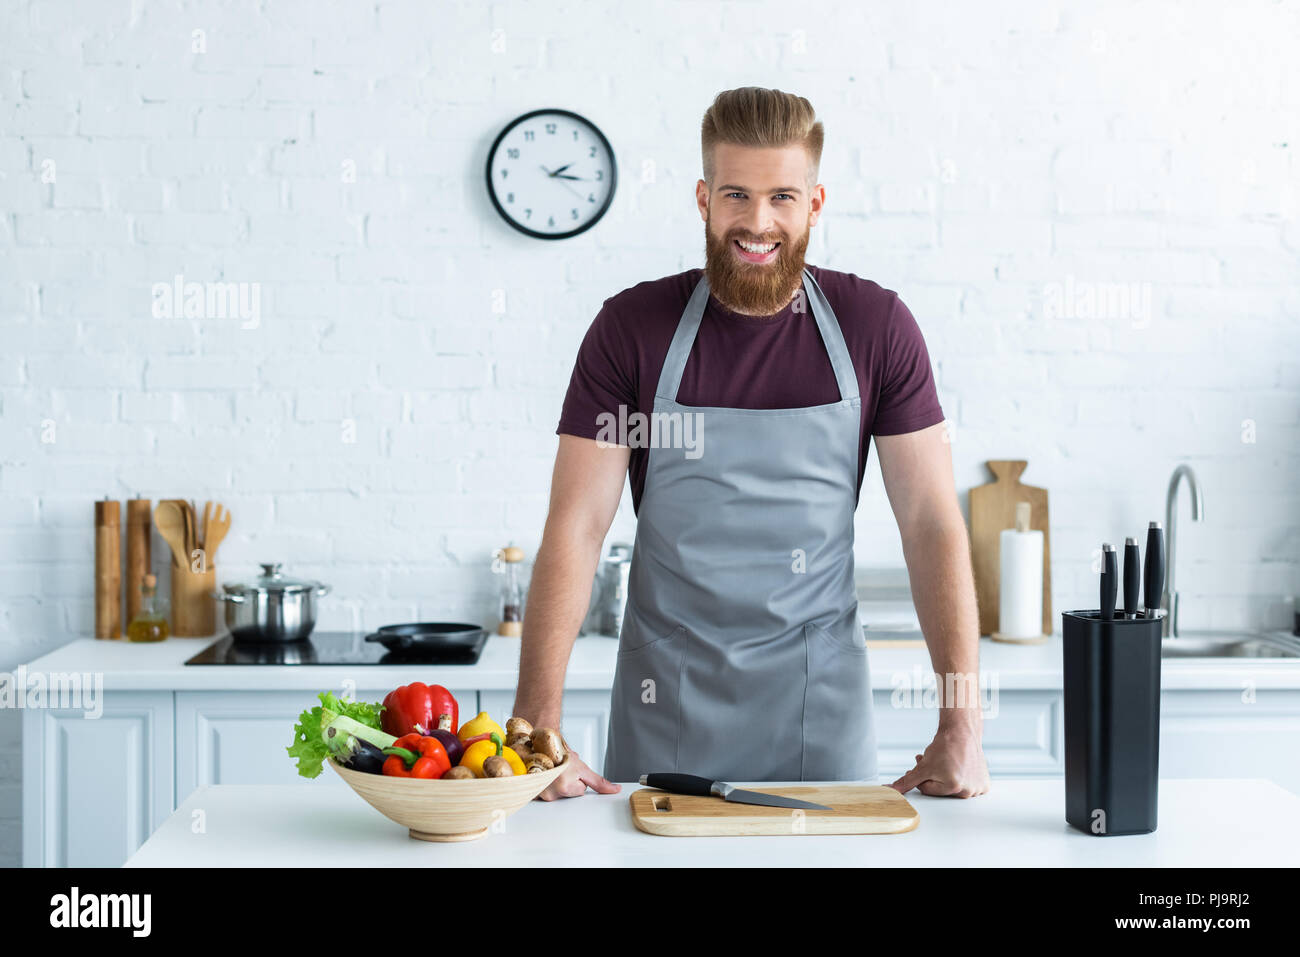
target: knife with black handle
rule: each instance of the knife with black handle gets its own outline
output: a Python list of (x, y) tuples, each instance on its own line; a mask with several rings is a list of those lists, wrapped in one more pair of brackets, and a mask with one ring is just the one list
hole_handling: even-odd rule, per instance
[(639, 780), (642, 785), (678, 794), (705, 797), (718, 797), (726, 801), (746, 804), (797, 809), (833, 810), (827, 806), (787, 797), (739, 789), (725, 783), (694, 775), (672, 772), (643, 774)]
[(1158, 521), (1150, 521), (1148, 530), (1144, 569), (1144, 617), (1151, 618), (1159, 617), (1159, 611), (1165, 576), (1165, 548), (1163, 531)]
[(1108, 621), (1113, 619), (1116, 601), (1117, 580), (1116, 554), (1113, 544), (1103, 543), (1103, 564), (1100, 582), (1100, 619)]
[(1139, 549), (1134, 538), (1126, 537), (1123, 565), (1123, 585), (1124, 619), (1136, 618), (1139, 602), (1140, 577), (1141, 573)]

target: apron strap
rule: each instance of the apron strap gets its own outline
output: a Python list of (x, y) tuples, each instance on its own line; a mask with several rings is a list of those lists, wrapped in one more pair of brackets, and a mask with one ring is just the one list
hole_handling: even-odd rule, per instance
[[(842, 331), (824, 294), (806, 266), (803, 273), (806, 296), (833, 368), (842, 401), (859, 399), (858, 382)], [(684, 370), (696, 337), (709, 296), (707, 274), (701, 277), (681, 317), (663, 364), (656, 392), (656, 397), (675, 402)]]
[(821, 288), (807, 268), (804, 269), (805, 288), (824, 344), (826, 348), (835, 374), (842, 401), (858, 400), (859, 396), (858, 381), (841, 327)]

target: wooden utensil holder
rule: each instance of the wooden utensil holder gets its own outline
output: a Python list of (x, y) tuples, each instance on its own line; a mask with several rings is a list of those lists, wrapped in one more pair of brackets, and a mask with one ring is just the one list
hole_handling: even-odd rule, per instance
[(203, 637), (213, 635), (216, 630), (216, 606), (212, 594), (216, 587), (215, 568), (210, 566), (198, 573), (173, 564), (171, 568), (171, 618), (172, 634), (179, 637)]

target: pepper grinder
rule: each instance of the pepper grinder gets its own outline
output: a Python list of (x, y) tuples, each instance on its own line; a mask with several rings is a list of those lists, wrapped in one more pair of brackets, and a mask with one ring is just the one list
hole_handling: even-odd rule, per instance
[(500, 620), (496, 633), (501, 636), (518, 637), (522, 636), (522, 616), (523, 610), (522, 597), (518, 579), (518, 564), (523, 561), (524, 551), (511, 545), (494, 552), (493, 572), (504, 576), (501, 587)]
[(120, 503), (116, 500), (105, 499), (94, 502), (95, 536), (94, 584), (95, 610), (95, 638), (113, 640), (121, 638), (122, 591)]

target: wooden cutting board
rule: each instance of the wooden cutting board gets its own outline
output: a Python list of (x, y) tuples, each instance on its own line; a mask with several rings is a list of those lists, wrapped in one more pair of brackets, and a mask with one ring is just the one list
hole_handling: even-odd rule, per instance
[(1002, 530), (1015, 527), (1015, 507), (1018, 502), (1027, 502), (1031, 505), (1030, 528), (1043, 532), (1043, 634), (1053, 634), (1054, 621), (1051, 603), (1050, 540), (1049, 531), (1048, 494), (1046, 489), (1021, 484), (1019, 478), (1027, 466), (1027, 460), (991, 460), (986, 463), (995, 477), (995, 482), (971, 488), (969, 495), (972, 560), (976, 588), (981, 635), (990, 635), (998, 629), (1000, 609), (1000, 534)]
[(678, 795), (651, 788), (641, 788), (630, 795), (629, 802), (635, 826), (644, 832), (664, 836), (711, 836), (821, 834), (879, 834), (908, 832), (919, 824), (919, 816), (903, 795), (891, 787), (848, 784), (773, 786), (756, 785), (745, 789), (785, 796), (827, 805), (831, 811), (786, 809), (726, 802), (719, 798)]

